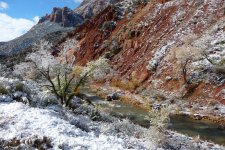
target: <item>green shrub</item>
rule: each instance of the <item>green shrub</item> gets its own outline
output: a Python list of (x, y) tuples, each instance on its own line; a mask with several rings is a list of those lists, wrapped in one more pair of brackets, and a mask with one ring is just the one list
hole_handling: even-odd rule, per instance
[(150, 140), (158, 147), (160, 147), (166, 143), (167, 143), (166, 130), (168, 126), (169, 122), (169, 112), (170, 112), (169, 108), (159, 108), (161, 109), (157, 110), (154, 109), (149, 112), (150, 123), (149, 134), (148, 132)]
[(23, 91), (24, 85), (21, 83), (16, 83), (15, 87), (15, 91)]
[(8, 92), (6, 88), (4, 86), (0, 85), (0, 93), (1, 95), (8, 94)]

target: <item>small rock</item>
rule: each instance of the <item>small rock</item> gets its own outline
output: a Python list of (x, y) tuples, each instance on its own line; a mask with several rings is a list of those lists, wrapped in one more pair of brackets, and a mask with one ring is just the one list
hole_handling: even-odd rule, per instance
[(23, 96), (23, 92), (17, 91), (13, 93), (13, 98), (21, 98)]
[(111, 95), (107, 95), (106, 100), (108, 101), (112, 101), (112, 96)]
[(23, 97), (21, 98), (23, 103), (25, 104), (29, 104), (30, 103), (28, 98), (27, 97)]
[(218, 126), (219, 131), (220, 130), (225, 130), (225, 125), (221, 124)]
[(166, 81), (169, 81), (173, 78), (169, 76), (166, 76), (165, 80), (166, 78)]
[(115, 100), (119, 100), (120, 96), (118, 93), (113, 93), (112, 95), (112, 99)]
[(118, 93), (112, 93), (114, 94), (107, 95), (107, 98), (106, 96), (107, 101), (118, 100), (119, 100), (120, 96)]
[(199, 114), (194, 114), (194, 118), (197, 120), (202, 120), (203, 116)]
[(161, 109), (161, 105), (159, 104), (154, 104), (153, 103), (152, 108), (156, 110), (160, 110)]

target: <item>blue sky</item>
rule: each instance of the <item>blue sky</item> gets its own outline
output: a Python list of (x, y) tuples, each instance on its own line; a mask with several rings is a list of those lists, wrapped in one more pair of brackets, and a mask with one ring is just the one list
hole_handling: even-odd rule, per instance
[(9, 6), (7, 10), (6, 8), (3, 12), (7, 13), (9, 16), (17, 18), (22, 18), (31, 19), (35, 16), (42, 16), (46, 14), (46, 13), (50, 13), (53, 7), (62, 7), (67, 6), (72, 9), (73, 9), (79, 5), (79, 2), (77, 2), (73, 0), (6, 0), (3, 2), (6, 2)]
[(38, 19), (39, 18), (47, 13), (51, 13), (53, 7), (62, 7), (67, 6), (72, 9), (76, 8), (80, 3), (83, 0), (0, 0), (0, 41), (8, 41), (13, 39), (23, 34), (28, 31), (31, 27), (37, 23)]

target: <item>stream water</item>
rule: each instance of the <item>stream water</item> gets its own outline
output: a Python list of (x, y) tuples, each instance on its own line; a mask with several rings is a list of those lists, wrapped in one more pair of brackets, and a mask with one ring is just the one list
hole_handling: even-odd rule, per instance
[[(170, 129), (189, 136), (197, 136), (199, 135), (201, 139), (214, 142), (218, 144), (225, 145), (225, 130), (222, 130), (218, 129), (218, 124), (204, 121), (195, 120), (190, 118), (191, 117), (179, 116), (172, 116), (170, 119), (169, 129)], [(111, 114), (114, 116), (122, 118), (127, 118), (133, 122), (133, 123), (138, 124), (145, 127), (149, 127), (150, 123), (149, 119), (148, 118), (148, 112), (140, 108), (134, 107), (131, 105), (123, 103), (120, 101), (113, 101), (109, 102), (101, 99), (100, 97), (96, 96), (95, 97), (95, 93), (89, 92), (87, 93), (86, 93), (92, 101), (94, 103), (104, 108), (110, 109)]]

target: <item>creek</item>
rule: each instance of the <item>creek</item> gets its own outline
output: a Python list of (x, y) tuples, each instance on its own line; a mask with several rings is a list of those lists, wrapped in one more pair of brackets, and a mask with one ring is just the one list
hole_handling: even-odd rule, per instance
[[(170, 118), (169, 129), (185, 135), (193, 137), (196, 136), (200, 136), (200, 139), (214, 142), (221, 145), (225, 145), (225, 130), (220, 130), (218, 127), (219, 125), (215, 123), (207, 121), (199, 120), (192, 119), (191, 117), (181, 115), (177, 115), (175, 116), (171, 116)], [(95, 93), (90, 91), (84, 90), (87, 92), (84, 92), (94, 104), (109, 110), (111, 115), (117, 117), (122, 118), (126, 118), (133, 122), (134, 123), (142, 126), (148, 128), (150, 125), (150, 121), (148, 116), (149, 112), (140, 108), (132, 106), (132, 105), (124, 103), (120, 101), (106, 101), (95, 95)]]

